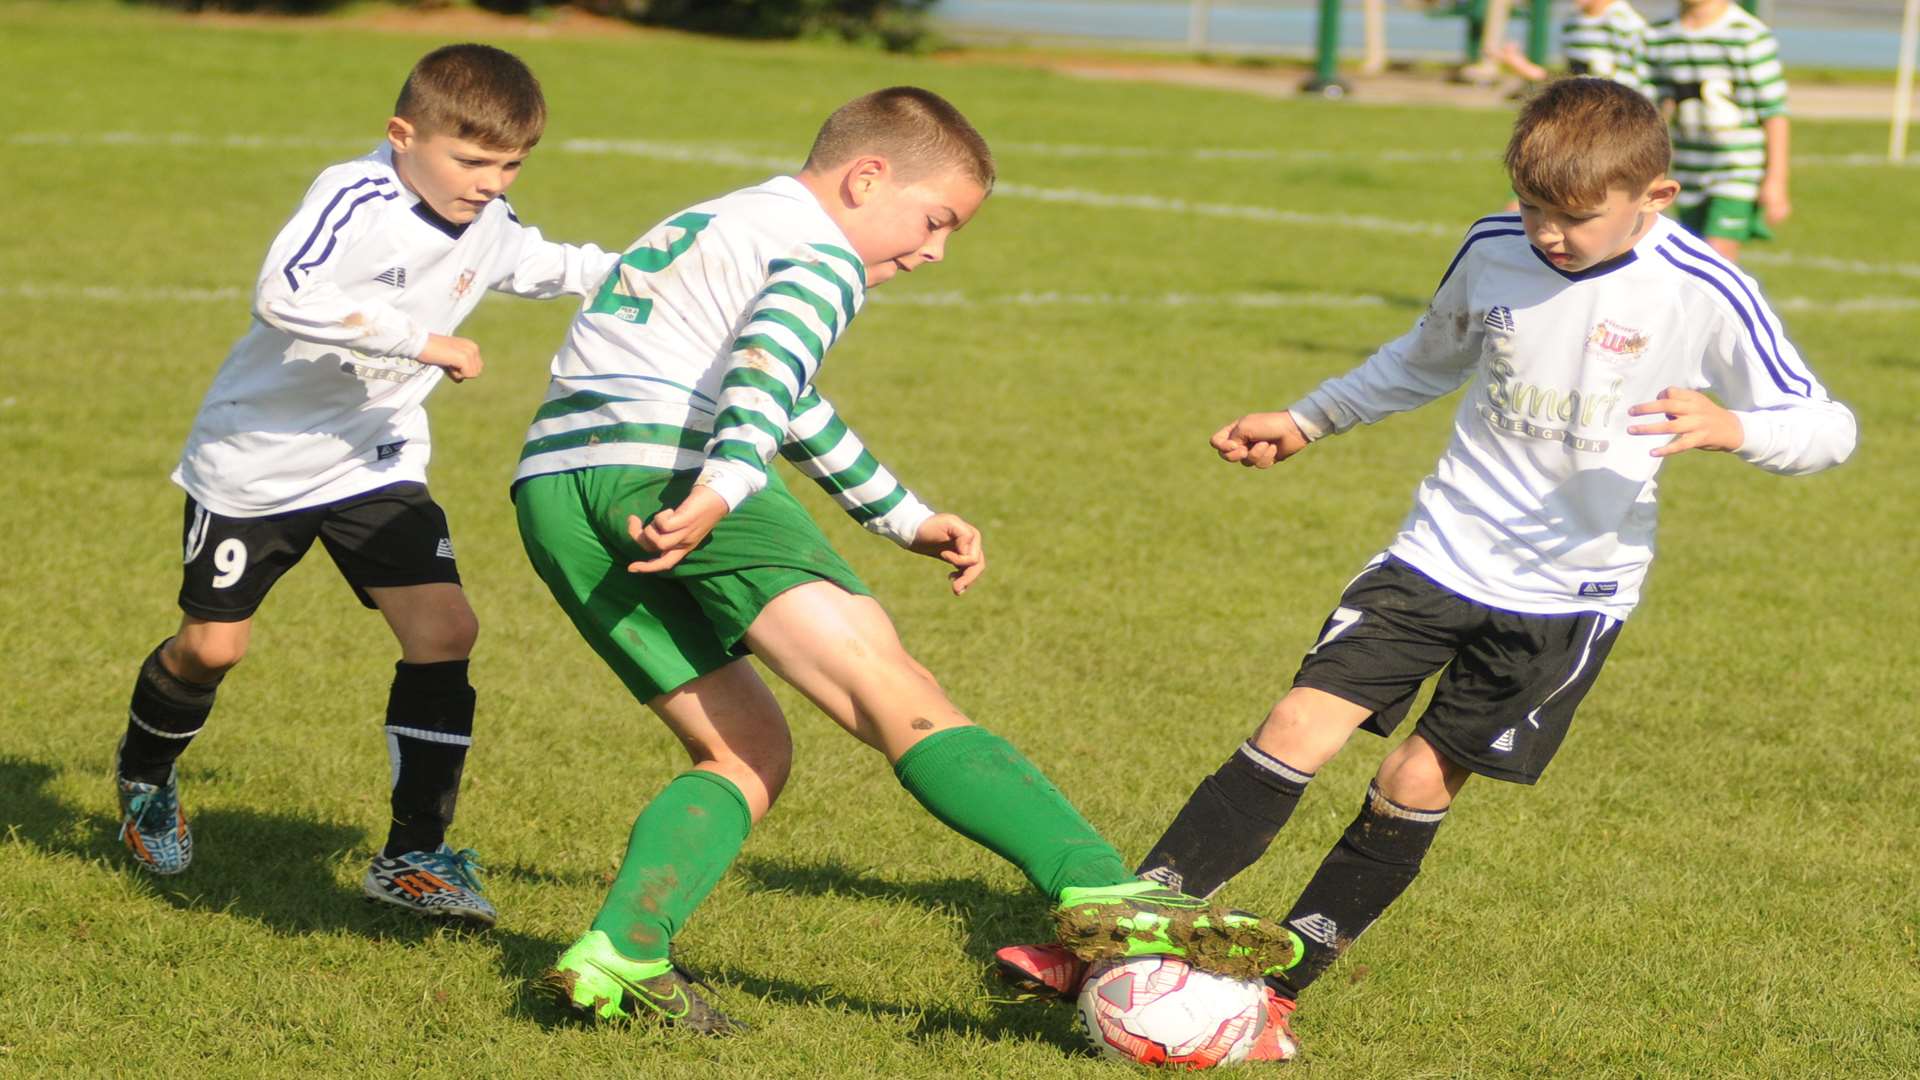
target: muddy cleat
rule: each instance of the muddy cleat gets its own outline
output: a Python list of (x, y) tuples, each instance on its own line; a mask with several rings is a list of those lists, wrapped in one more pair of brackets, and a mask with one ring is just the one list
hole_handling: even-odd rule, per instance
[(1301, 951), (1297, 936), (1283, 926), (1250, 913), (1230, 910), (1145, 880), (1105, 887), (1064, 889), (1054, 915), (1062, 944), (1084, 961), (1150, 955), (1175, 956), (1202, 970), (1243, 980), (1281, 972), (1295, 963)]
[(1012, 945), (996, 950), (996, 973), (1014, 992), (1011, 999), (1021, 1001), (1076, 997), (1085, 979), (1090, 966), (1065, 947), (1047, 944), (1043, 945)]
[(1266, 1023), (1244, 1061), (1288, 1061), (1298, 1056), (1299, 1048), (1290, 1027), (1290, 1017), (1297, 1007), (1295, 1000), (1279, 995), (1270, 985), (1265, 991)]
[(697, 989), (697, 984), (676, 968), (671, 960), (635, 961), (618, 954), (605, 931), (589, 931), (563, 954), (552, 969), (541, 975), (536, 986), (583, 1019), (606, 1021), (653, 1020), (708, 1035), (727, 1035), (743, 1029), (743, 1025), (715, 1009)]
[(122, 815), (120, 838), (141, 866), (153, 873), (163, 875), (177, 874), (188, 868), (192, 854), (192, 836), (180, 803), (176, 770), (170, 770), (165, 784), (157, 785), (119, 778), (116, 765), (116, 787)]
[(388, 903), (422, 915), (462, 920), (481, 927), (493, 927), (497, 917), (493, 905), (483, 896), (476, 853), (469, 848), (455, 852), (443, 843), (434, 851), (413, 851), (392, 858), (376, 854), (363, 880), (363, 892), (369, 899)]

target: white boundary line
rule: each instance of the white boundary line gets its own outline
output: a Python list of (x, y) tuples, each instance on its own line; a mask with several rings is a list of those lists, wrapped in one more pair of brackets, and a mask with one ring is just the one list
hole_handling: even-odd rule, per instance
[[(992, 308), (1144, 307), (1158, 309), (1204, 307), (1264, 310), (1295, 308), (1336, 309), (1391, 307), (1396, 301), (1377, 294), (1312, 292), (1298, 293), (1233, 291), (1210, 293), (1174, 292), (1157, 294), (1059, 291), (973, 292), (950, 290), (935, 292), (873, 292), (870, 302), (888, 306), (923, 308)], [(39, 284), (0, 285), (0, 299), (60, 302), (79, 300), (98, 303), (184, 303), (243, 304), (250, 300), (251, 291), (236, 287), (207, 288), (171, 287), (128, 289), (109, 286), (62, 286)], [(1854, 315), (1863, 313), (1920, 311), (1920, 296), (1868, 296), (1829, 301), (1797, 296), (1773, 299), (1772, 306), (1777, 311), (1798, 314)]]
[[(1145, 194), (1110, 193), (1077, 188), (1050, 188), (1004, 181), (996, 186), (996, 193), (1012, 198), (1066, 204), (1361, 231), (1454, 238), (1464, 235), (1464, 226), (1340, 213), (1313, 213), (1255, 205), (1202, 202)], [(346, 140), (293, 136), (232, 135), (214, 136), (185, 133), (112, 132), (85, 134), (55, 133), (20, 133), (8, 137), (8, 142), (25, 145), (176, 146), (222, 146), (236, 148), (361, 148), (373, 145), (373, 140)], [(558, 141), (555, 149), (568, 154), (629, 156), (646, 159), (780, 171), (793, 167), (790, 158), (753, 153), (723, 145), (671, 143), (645, 140), (573, 139)], [(1743, 255), (1749, 263), (1870, 276), (1920, 278), (1920, 263), (1881, 263), (1781, 252), (1753, 251)]]

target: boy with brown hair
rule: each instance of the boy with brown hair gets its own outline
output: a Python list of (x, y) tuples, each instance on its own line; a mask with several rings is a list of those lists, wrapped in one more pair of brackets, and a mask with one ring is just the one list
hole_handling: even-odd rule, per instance
[[(1409, 737), (1384, 758), (1355, 818), (1285, 917), (1301, 957), (1268, 983), (1288, 1004), (1380, 916), (1413, 880), (1454, 799), (1472, 774), (1531, 785), (1553, 756), (1636, 601), (1654, 549), (1656, 473), (1666, 458), (1690, 450), (1725, 451), (1778, 474), (1809, 474), (1845, 461), (1855, 445), (1856, 420), (1816, 382), (1753, 282), (1661, 214), (1675, 196), (1665, 125), (1655, 106), (1634, 90), (1609, 80), (1577, 77), (1550, 84), (1521, 110), (1505, 158), (1521, 213), (1483, 218), (1470, 228), (1418, 325), (1349, 373), (1329, 380), (1283, 411), (1244, 415), (1211, 437), (1222, 459), (1263, 470), (1319, 440), (1467, 388), (1456, 411), (1452, 438), (1395, 539), (1350, 582), (1284, 696), (1248, 741), (1191, 796), (1139, 869), (1143, 876), (1206, 897), (1263, 855), (1317, 772), (1361, 728), (1386, 737), (1406, 715), (1425, 679), (1440, 673), (1431, 701)], [(1071, 992), (1081, 975), (1054, 950), (1020, 945), (1000, 951), (1003, 973), (1041, 989)]]
[(792, 742), (780, 707), (745, 657), (749, 652), (892, 765), (899, 783), (943, 823), (1014, 863), (1054, 903), (1064, 937), (1085, 955), (1180, 954), (1203, 966), (1255, 975), (1291, 958), (1285, 929), (1140, 880), (1018, 749), (970, 721), (902, 645), (888, 616), (768, 465), (780, 452), (869, 529), (952, 567), (952, 591), (962, 594), (986, 568), (979, 531), (961, 518), (927, 508), (870, 455), (813, 385), (826, 350), (843, 336), (870, 288), (944, 259), (950, 238), (974, 216), (994, 183), (994, 162), (983, 138), (949, 102), (923, 89), (896, 86), (853, 100), (826, 120), (802, 169), (690, 208), (645, 233), (572, 325), (525, 443), (513, 497), (528, 558), (585, 639), (686, 747), (693, 763), (642, 810), (623, 863), (591, 927), (541, 981), (566, 1007), (592, 1019), (652, 1018), (712, 1034), (735, 1028), (672, 963), (669, 945), (778, 796), (791, 768)]
[(392, 809), (390, 828), (362, 883), (366, 896), (412, 911), (492, 925), (496, 913), (482, 893), (472, 853), (445, 845), (472, 730), (475, 696), (466, 673), (478, 623), (460, 585), (445, 515), (424, 486), (430, 447), (424, 404), (443, 375), (462, 382), (483, 370), (479, 346), (452, 334), (488, 289), (537, 298), (591, 294), (617, 259), (595, 247), (554, 244), (520, 223), (503, 196), (545, 128), (546, 107), (538, 81), (517, 57), (486, 45), (462, 44), (439, 48), (418, 61), (403, 86), (379, 149), (323, 171), (273, 242), (257, 280), (251, 328), (229, 354), (204, 398), (173, 479), (186, 490), (181, 626), (141, 664), (115, 769), (124, 840), (140, 866), (164, 875), (188, 869), (193, 840), (180, 802), (175, 761), (206, 722), (219, 683), (247, 652), (253, 615), (278, 579), (319, 539), (363, 605), (379, 609), (401, 646), (386, 710)]

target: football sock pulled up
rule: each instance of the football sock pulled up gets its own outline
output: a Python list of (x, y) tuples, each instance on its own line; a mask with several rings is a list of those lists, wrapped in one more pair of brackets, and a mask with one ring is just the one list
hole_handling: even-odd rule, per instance
[(1033, 764), (1006, 740), (975, 725), (937, 731), (914, 746), (898, 759), (894, 769), (901, 785), (942, 823), (1013, 863), (1049, 898), (1057, 902), (1063, 888), (1098, 887), (1133, 880), (1117, 851), (1105, 841)]
[(468, 660), (421, 664), (397, 663), (388, 703), (384, 730), (388, 739), (392, 781), (390, 830), (382, 853), (392, 858), (410, 851), (432, 851), (440, 846), (453, 819), (465, 758), (472, 742), (475, 694), (468, 681)]
[(1353, 940), (1357, 939), (1414, 880), (1447, 810), (1418, 810), (1402, 806), (1382, 796), (1376, 784), (1370, 784), (1363, 808), (1322, 863), (1284, 920), (1301, 938), (1305, 953), (1284, 975), (1285, 986), (1297, 994), (1327, 969)]
[(633, 827), (626, 856), (591, 929), (605, 932), (616, 951), (631, 960), (665, 960), (673, 937), (734, 861), (751, 829), (751, 816), (745, 797), (732, 782), (713, 772), (696, 769), (679, 775), (642, 810)]
[(120, 775), (123, 779), (157, 785), (165, 784), (177, 758), (201, 729), (213, 706), (219, 681), (204, 684), (185, 681), (167, 670), (159, 657), (165, 641), (147, 656), (138, 674), (129, 707), (129, 718), (119, 758)]
[(1249, 740), (1213, 774), (1204, 779), (1137, 869), (1140, 876), (1195, 896), (1208, 897), (1263, 855), (1295, 809), (1313, 774), (1296, 769), (1256, 748)]

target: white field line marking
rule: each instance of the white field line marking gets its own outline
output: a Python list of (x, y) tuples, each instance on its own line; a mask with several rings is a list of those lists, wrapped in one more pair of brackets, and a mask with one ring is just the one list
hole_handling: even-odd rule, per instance
[[(1316, 308), (1320, 309), (1385, 308), (1396, 302), (1384, 296), (1362, 293), (1349, 294), (1318, 292), (1294, 293), (1235, 291), (1211, 293), (1175, 292), (1157, 294), (1047, 291), (983, 292), (946, 291), (893, 293), (875, 290), (868, 301), (888, 306), (923, 308), (991, 307), (995, 308), (1136, 307), (1158, 308), (1215, 307), (1246, 309)], [(250, 299), (251, 291), (236, 287), (209, 288), (169, 287), (130, 289), (96, 285), (64, 287), (35, 284), (0, 285), (0, 299), (129, 303), (197, 303), (242, 304)], [(1920, 296), (1868, 296), (1837, 300), (1821, 300), (1797, 296), (1773, 299), (1774, 310), (1786, 313), (1848, 315), (1864, 313), (1920, 311)]]
[[(1270, 223), (1452, 238), (1464, 235), (1463, 225), (1398, 220), (1368, 215), (1302, 212), (1255, 205), (1202, 202), (1145, 194), (1109, 193), (1076, 188), (1048, 188), (1016, 183), (999, 183), (995, 191), (1010, 198), (1096, 207), (1194, 215)], [(559, 152), (588, 155), (622, 155), (657, 160), (781, 171), (793, 167), (788, 158), (755, 154), (723, 146), (669, 143), (639, 140), (572, 139), (558, 142)], [(369, 142), (247, 135), (208, 136), (189, 133), (156, 134), (119, 132), (78, 135), (25, 133), (9, 136), (9, 142), (72, 145), (136, 146), (222, 146), (241, 148), (368, 146)], [(1881, 263), (1778, 252), (1754, 251), (1743, 256), (1750, 262), (1761, 265), (1800, 267), (1839, 273), (1920, 278), (1920, 263)]]

